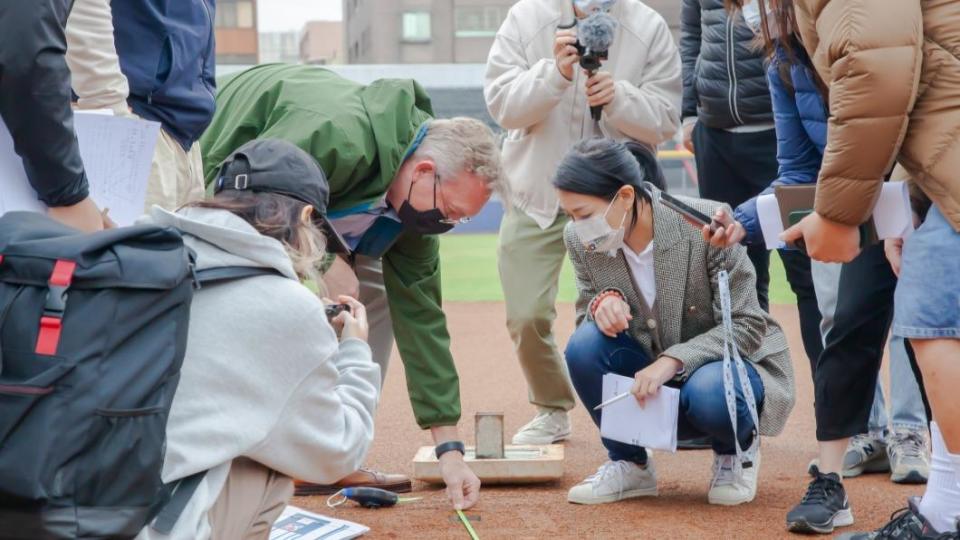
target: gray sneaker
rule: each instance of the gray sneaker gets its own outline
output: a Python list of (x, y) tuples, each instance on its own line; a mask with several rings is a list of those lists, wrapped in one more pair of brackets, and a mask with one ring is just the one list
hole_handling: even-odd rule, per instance
[(930, 462), (930, 452), (926, 435), (922, 431), (907, 429), (895, 429), (886, 442), (891, 472), (891, 480), (896, 483), (905, 484), (925, 484), (929, 476)]
[[(851, 478), (859, 476), (865, 473), (873, 473), (888, 472), (890, 468), (890, 463), (888, 459), (886, 443), (882, 439), (866, 434), (861, 434), (851, 438), (845, 455), (842, 474), (844, 478)], [(808, 474), (815, 477), (819, 471), (819, 459), (813, 459), (808, 466)]]

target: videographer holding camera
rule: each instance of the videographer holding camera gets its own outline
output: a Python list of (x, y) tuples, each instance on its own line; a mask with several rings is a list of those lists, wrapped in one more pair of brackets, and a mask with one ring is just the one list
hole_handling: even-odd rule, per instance
[(659, 14), (638, 0), (521, 0), (512, 7), (490, 50), (484, 86), (485, 99), (492, 117), (509, 133), (502, 148), (502, 161), (513, 195), (505, 204), (513, 205), (500, 226), (499, 269), (507, 307), (507, 325), (530, 389), (530, 400), (538, 409), (536, 417), (513, 437), (514, 444), (547, 444), (569, 438), (570, 428), (567, 413), (576, 403), (565, 365), (552, 336), (558, 280), (565, 252), (563, 230), (568, 218), (560, 214), (558, 200), (550, 182), (563, 155), (581, 138), (598, 137), (636, 141), (654, 147), (672, 136), (678, 130), (681, 87), (681, 61), (667, 24)]

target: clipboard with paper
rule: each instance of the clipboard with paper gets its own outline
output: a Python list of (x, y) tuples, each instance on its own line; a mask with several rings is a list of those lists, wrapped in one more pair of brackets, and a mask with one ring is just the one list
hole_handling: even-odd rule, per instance
[[(757, 200), (757, 214), (767, 249), (781, 249), (787, 246), (778, 238), (782, 232), (813, 211), (816, 193), (816, 184), (806, 185), (776, 186), (774, 194), (761, 195)], [(871, 217), (861, 227), (861, 248), (889, 238), (905, 238), (913, 232), (912, 212), (907, 184), (898, 180), (884, 183)]]

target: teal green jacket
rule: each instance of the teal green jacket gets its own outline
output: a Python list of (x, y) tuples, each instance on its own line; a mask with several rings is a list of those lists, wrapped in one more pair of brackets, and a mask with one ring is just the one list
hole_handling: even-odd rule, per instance
[[(382, 200), (420, 126), (433, 117), (430, 99), (414, 80), (380, 80), (366, 86), (351, 82), (328, 70), (312, 66), (269, 64), (258, 66), (219, 81), (215, 116), (200, 141), (207, 185), (214, 181), (222, 161), (241, 145), (256, 138), (279, 138), (292, 142), (313, 156), (327, 175), (331, 189), (330, 210), (334, 211)], [(408, 390), (416, 420), (422, 428), (456, 424), (460, 417), (459, 382), (450, 349), (450, 340), (442, 307), (438, 237), (404, 233), (383, 257), (383, 274), (396, 341), (405, 368)]]

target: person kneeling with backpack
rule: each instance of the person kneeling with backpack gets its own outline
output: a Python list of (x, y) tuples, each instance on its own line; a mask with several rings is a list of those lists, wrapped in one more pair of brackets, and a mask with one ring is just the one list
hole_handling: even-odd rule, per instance
[[(324, 253), (326, 240), (318, 224), (323, 224), (329, 191), (325, 178), (313, 158), (295, 146), (273, 138), (248, 142), (223, 163), (224, 169), (239, 160), (250, 170), (246, 183), (219, 190), (212, 199), (187, 206), (174, 214), (155, 207), (146, 222), (181, 230), (185, 244), (195, 252), (198, 274), (220, 267), (256, 267), (272, 270), (275, 274), (202, 286), (193, 297), (186, 353), (168, 421), (163, 480), (169, 484), (207, 470), (167, 536), (147, 525), (137, 539), (267, 539), (271, 526), (293, 494), (293, 477), (331, 484), (362, 465), (373, 437), (373, 416), (379, 397), (380, 374), (366, 342), (368, 329), (364, 305), (348, 297), (339, 299), (350, 307), (328, 323), (324, 302), (300, 282), (314, 278), (314, 269)], [(284, 189), (295, 181), (296, 191)], [(334, 327), (340, 328), (339, 344)]]

